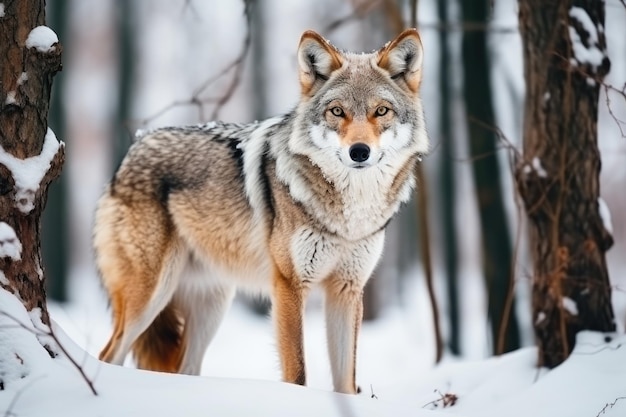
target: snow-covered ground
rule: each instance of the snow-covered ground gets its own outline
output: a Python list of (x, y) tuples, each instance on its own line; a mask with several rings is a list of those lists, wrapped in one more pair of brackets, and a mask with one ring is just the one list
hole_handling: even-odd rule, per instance
[[(51, 360), (39, 341), (55, 346), (50, 337), (34, 335), (39, 331), (30, 326), (31, 317), (12, 294), (0, 289), (0, 364), (5, 373), (0, 376), (0, 415), (21, 417), (34, 416), (196, 416), (424, 416), (439, 413), (470, 417), (487, 416), (552, 416), (585, 417), (626, 415), (626, 336), (601, 334), (588, 332), (580, 334), (575, 351), (563, 365), (551, 371), (536, 368), (536, 348), (530, 347), (499, 357), (469, 361), (446, 357), (441, 365), (433, 366), (432, 335), (426, 330), (428, 314), (420, 309), (389, 310), (380, 320), (364, 324), (359, 347), (358, 381), (363, 391), (357, 396), (331, 393), (322, 316), (316, 306), (309, 309), (305, 328), (309, 388), (281, 383), (270, 320), (253, 314), (241, 304), (234, 305), (208, 351), (201, 377), (162, 374), (109, 365), (94, 359), (111, 331), (104, 302), (89, 302), (50, 306), (51, 316), (56, 323), (55, 335), (69, 355), (80, 365), (96, 391), (95, 396), (77, 369), (58, 347), (59, 357)], [(413, 321), (418, 314), (422, 320)]]

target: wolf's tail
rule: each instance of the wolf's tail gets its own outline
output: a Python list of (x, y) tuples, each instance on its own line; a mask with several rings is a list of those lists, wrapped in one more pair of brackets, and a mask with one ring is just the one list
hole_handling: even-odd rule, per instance
[(175, 373), (179, 371), (184, 351), (183, 329), (184, 325), (182, 318), (173, 305), (170, 303), (156, 318), (144, 333), (137, 339), (133, 345), (132, 351), (138, 368), (150, 370)]

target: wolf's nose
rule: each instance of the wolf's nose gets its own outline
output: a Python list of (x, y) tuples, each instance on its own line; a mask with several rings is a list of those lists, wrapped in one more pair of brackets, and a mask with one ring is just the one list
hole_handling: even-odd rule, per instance
[(370, 149), (368, 145), (361, 143), (356, 143), (349, 148), (349, 154), (351, 159), (356, 162), (362, 162), (366, 161), (369, 157), (370, 153)]

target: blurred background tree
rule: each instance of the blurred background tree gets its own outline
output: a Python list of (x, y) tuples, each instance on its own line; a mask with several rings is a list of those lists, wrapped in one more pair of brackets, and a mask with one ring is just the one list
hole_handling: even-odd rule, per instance
[(510, 309), (506, 309), (509, 287), (515, 284), (512, 275), (513, 271), (512, 246), (501, 181), (503, 175), (496, 150), (498, 146), (491, 82), (490, 54), (487, 42), (490, 1), (461, 0), (463, 25), (469, 29), (464, 31), (462, 45), (463, 91), (469, 135), (469, 145), (472, 162), (472, 170), (478, 206), (480, 224), (483, 272), (488, 301), (488, 317), (490, 324), (493, 353), (502, 353), (514, 350), (520, 347), (520, 338), (515, 309), (515, 301), (511, 300)]

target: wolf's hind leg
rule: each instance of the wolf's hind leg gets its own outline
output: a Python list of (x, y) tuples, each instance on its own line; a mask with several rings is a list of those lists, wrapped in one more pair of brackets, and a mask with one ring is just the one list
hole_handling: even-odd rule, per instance
[(174, 299), (184, 318), (185, 323), (183, 337), (185, 350), (179, 372), (184, 374), (199, 375), (201, 370), (202, 361), (207, 348), (218, 328), (235, 295), (235, 286), (221, 285), (204, 290), (198, 290), (182, 289), (175, 294)]
[[(161, 259), (155, 275), (151, 268), (140, 265), (134, 268), (128, 268), (133, 280), (142, 284), (141, 289), (130, 289), (123, 286), (117, 289), (109, 290), (112, 301), (114, 324), (114, 333), (100, 355), (100, 359), (110, 363), (122, 365), (125, 358), (137, 340), (149, 327), (170, 302), (179, 282), (181, 266), (183, 262), (182, 257), (180, 243), (172, 243)], [(147, 344), (138, 344), (134, 349), (137, 363), (141, 365), (147, 363), (142, 358), (144, 351), (139, 347)], [(171, 316), (168, 311), (164, 317), (170, 322)], [(153, 366), (143, 366), (153, 370)], [(163, 325), (163, 319), (158, 323)]]

